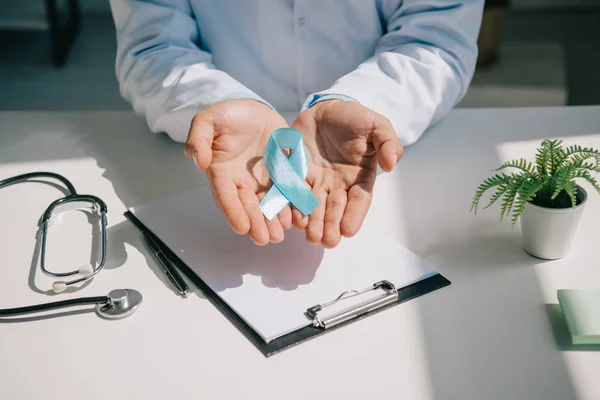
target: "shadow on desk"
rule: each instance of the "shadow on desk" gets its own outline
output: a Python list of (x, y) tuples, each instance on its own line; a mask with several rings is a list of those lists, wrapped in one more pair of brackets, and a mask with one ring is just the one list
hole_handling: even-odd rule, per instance
[(545, 308), (552, 330), (552, 332), (557, 348), (562, 351), (600, 351), (600, 345), (574, 345), (572, 342), (565, 319), (564, 314), (559, 304), (545, 304)]
[[(475, 216), (469, 213), (472, 197), (478, 184), (500, 165), (497, 145), (505, 142), (536, 141), (548, 137), (597, 133), (598, 127), (590, 113), (565, 117), (560, 110), (541, 126), (540, 118), (531, 118), (526, 110), (512, 110), (494, 113), (494, 121), (505, 120), (511, 123), (490, 123), (490, 115), (483, 111), (463, 119), (456, 113), (424, 136), (417, 145), (407, 148), (397, 176), (384, 178), (393, 181), (401, 200), (408, 247), (434, 264), (453, 284), (417, 300), (419, 307), (432, 396), (437, 400), (490, 400), (523, 399), (568, 400), (578, 398), (571, 377), (560, 351), (568, 348), (556, 343), (552, 327), (544, 308), (545, 303), (536, 269), (543, 268), (545, 261), (529, 256), (522, 247), (519, 225), (512, 229), (508, 220), (499, 222), (499, 209), (482, 210)], [(572, 127), (574, 118), (578, 121), (576, 130)]]
[[(128, 208), (203, 186), (209, 185), (204, 173), (185, 157), (182, 143), (176, 143), (164, 134), (154, 134), (149, 131), (143, 119), (130, 113), (116, 112), (79, 112), (75, 113), (39, 113), (34, 119), (27, 113), (13, 113), (6, 120), (6, 135), (0, 136), (0, 148), (9, 149), (2, 154), (2, 163), (35, 163), (74, 159), (93, 159), (112, 190), (105, 190), (106, 195), (113, 198), (104, 198), (109, 208), (109, 228), (107, 234), (108, 247), (106, 269), (120, 268), (127, 263), (127, 246), (134, 248), (145, 257), (146, 263), (166, 288), (176, 293), (160, 265), (146, 245), (139, 230), (128, 220), (115, 224), (111, 222)], [(314, 270), (301, 276), (297, 274), (293, 280), (285, 282), (285, 277), (258, 269), (252, 271), (244, 270), (235, 279), (241, 283), (243, 274), (259, 275), (266, 285), (289, 289), (311, 280), (314, 275)], [(36, 268), (40, 253), (39, 243), (35, 248), (31, 264), (30, 285), (35, 292), (51, 294), (35, 287)], [(67, 293), (79, 291), (82, 287), (69, 287)], [(190, 287), (200, 297), (204, 297), (189, 281)], [(92, 186), (89, 190), (93, 195), (98, 188)], [(87, 179), (82, 175), (78, 179)]]
[[(204, 172), (198, 170), (184, 155), (182, 143), (176, 143), (163, 134), (154, 134), (148, 131), (143, 119), (133, 119), (130, 114), (115, 113), (111, 124), (119, 127), (118, 131), (127, 133), (119, 136), (107, 134), (105, 123), (94, 126), (87, 125), (79, 127), (79, 132), (85, 132), (83, 145), (86, 153), (97, 161), (98, 167), (104, 170), (103, 177), (110, 182), (117, 196), (128, 208), (207, 184)], [(166, 276), (162, 267), (145, 243), (139, 230), (135, 229), (130, 221), (126, 220), (118, 224), (111, 226), (108, 233), (110, 253), (108, 268), (116, 268), (124, 264), (127, 259), (126, 245), (130, 245), (144, 255), (147, 264), (162, 283), (175, 294), (179, 295)], [(205, 296), (188, 280), (191, 291), (201, 298)]]
[(534, 266), (543, 262), (533, 259), (521, 249), (518, 235), (491, 237), (482, 232), (462, 241), (456, 241), (447, 247), (433, 247), (426, 257), (436, 263), (452, 282), (452, 290), (444, 290), (422, 299), (420, 303), (421, 314), (426, 340), (432, 384), (438, 394), (435, 399), (478, 399), (537, 398), (563, 400), (576, 398), (569, 373), (560, 354), (556, 349), (545, 314), (540, 310), (543, 299)]

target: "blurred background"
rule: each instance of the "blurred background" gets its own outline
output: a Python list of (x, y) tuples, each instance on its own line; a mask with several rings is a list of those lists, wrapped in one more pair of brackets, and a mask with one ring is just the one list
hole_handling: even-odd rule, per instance
[[(600, 0), (488, 0), (479, 39), (480, 59), (471, 88), (459, 107), (504, 107), (577, 105), (600, 104)], [(114, 73), (115, 35), (108, 0), (3, 0), (0, 18), (0, 93), (0, 110), (130, 110), (130, 106), (121, 99)]]

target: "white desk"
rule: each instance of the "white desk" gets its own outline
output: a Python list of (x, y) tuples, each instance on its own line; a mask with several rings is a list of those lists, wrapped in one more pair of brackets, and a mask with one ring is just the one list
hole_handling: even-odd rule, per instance
[[(106, 294), (113, 288), (132, 287), (144, 294), (143, 306), (130, 318), (118, 321), (104, 321), (88, 310), (64, 317), (0, 324), (0, 399), (223, 399), (246, 398), (269, 399), (375, 398), (437, 399), (535, 399), (600, 399), (600, 353), (571, 350), (555, 306), (557, 288), (600, 286), (597, 228), (600, 214), (600, 197), (593, 192), (571, 254), (562, 260), (547, 263), (528, 256), (521, 248), (519, 230), (499, 221), (499, 208), (488, 209), (475, 217), (468, 211), (475, 186), (506, 158), (530, 156), (543, 137), (561, 137), (600, 148), (600, 107), (544, 109), (457, 110), (408, 150), (395, 173), (379, 177), (370, 216), (412, 250), (435, 263), (453, 285), (266, 358), (198, 292), (185, 300), (175, 295), (141, 242), (139, 233), (122, 215), (127, 207), (205, 184), (205, 177), (184, 158), (181, 145), (147, 131), (142, 120), (129, 113), (0, 113), (0, 178), (36, 170), (51, 170), (68, 176), (80, 192), (99, 195), (109, 206), (109, 264), (90, 285), (76, 293), (62, 294), (60, 298)], [(29, 183), (0, 190), (0, 251), (2, 255), (1, 308), (56, 300), (45, 293), (52, 281), (30, 268), (36, 248), (34, 235), (39, 214), (60, 192), (47, 185)], [(49, 263), (88, 257), (89, 240), (81, 224), (76, 232), (57, 230), (49, 256)]]

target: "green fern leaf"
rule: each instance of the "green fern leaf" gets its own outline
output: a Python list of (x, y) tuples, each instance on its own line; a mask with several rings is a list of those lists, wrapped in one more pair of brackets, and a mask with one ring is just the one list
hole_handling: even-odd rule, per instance
[(548, 163), (546, 147), (547, 147), (546, 142), (547, 141), (543, 141), (541, 146), (538, 149), (535, 156), (535, 159), (537, 174), (541, 176), (545, 176), (548, 175), (547, 165)]
[(548, 169), (552, 175), (556, 174), (558, 167), (558, 163), (564, 153), (564, 150), (561, 145), (563, 140), (556, 140), (552, 141), (551, 140), (548, 148), (549, 152), (549, 165)]
[(492, 195), (488, 203), (484, 208), (485, 209), (486, 209), (493, 205), (507, 190), (508, 189), (508, 185), (504, 183), (503, 183), (499, 185), (497, 190), (493, 196)]
[(525, 182), (528, 177), (524, 175), (520, 175), (511, 180), (505, 193), (503, 201), (501, 205), (501, 213), (500, 220), (502, 221), (505, 216), (509, 215), (511, 210), (517, 194)]
[(564, 150), (561, 146), (563, 140), (556, 140), (544, 139), (541, 144), (536, 155), (536, 165), (540, 175), (554, 175), (556, 172), (557, 163), (562, 157)]
[(574, 145), (568, 147), (564, 152), (561, 158), (558, 163), (558, 169), (565, 166), (570, 162), (569, 157), (571, 157), (573, 161), (577, 159), (582, 159), (586, 160), (590, 158), (594, 158), (596, 167), (600, 165), (600, 152), (592, 148), (586, 147), (582, 147), (578, 145)]
[(572, 177), (572, 179), (580, 178), (585, 180), (594, 187), (595, 190), (599, 193), (600, 193), (600, 186), (595, 178), (586, 170), (577, 170)]
[(577, 191), (577, 187), (575, 182), (573, 181), (568, 181), (565, 185), (564, 189), (567, 194), (568, 194), (571, 200), (572, 206), (575, 207), (577, 198), (576, 197)]
[(513, 212), (511, 220), (511, 225), (514, 227), (520, 215), (523, 213), (527, 203), (531, 201), (535, 196), (539, 190), (543, 187), (544, 183), (545, 182), (533, 180), (529, 180), (524, 182), (519, 191), (518, 196), (515, 201)]
[(497, 174), (491, 177), (485, 179), (477, 188), (472, 201), (471, 210), (476, 215), (479, 203), (484, 193), (488, 190), (492, 188), (500, 185), (505, 184), (512, 178), (504, 173), (502, 174)]
[(521, 159), (509, 161), (504, 163), (498, 168), (494, 171), (498, 171), (507, 168), (513, 168), (518, 169), (524, 172), (528, 173), (532, 175), (535, 174), (535, 170), (532, 163), (530, 162), (528, 163), (525, 159), (521, 158)]
[(564, 168), (558, 171), (554, 180), (554, 191), (551, 196), (551, 199), (555, 199), (559, 194), (566, 186), (570, 180), (570, 178), (574, 169), (572, 165)]
[(598, 166), (597, 162), (587, 162), (587, 159), (588, 161), (590, 157), (583, 157), (578, 155), (574, 155), (572, 160), (570, 164), (566, 165), (568, 166), (572, 166), (575, 168), (581, 168), (593, 171), (597, 171), (598, 167)]

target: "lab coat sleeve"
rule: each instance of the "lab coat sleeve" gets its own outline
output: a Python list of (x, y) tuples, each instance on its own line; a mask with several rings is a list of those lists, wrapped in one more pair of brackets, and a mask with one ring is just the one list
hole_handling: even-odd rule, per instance
[(304, 108), (331, 96), (339, 96), (346, 100), (353, 100), (385, 116), (391, 123), (404, 147), (415, 143), (428, 127), (438, 122), (464, 97), (473, 77), (478, 53), (477, 42), (484, 4), (484, 0), (404, 0), (387, 22), (387, 30), (380, 40), (373, 56), (339, 79), (330, 88), (307, 97)]
[(165, 132), (175, 141), (184, 142), (187, 138), (191, 121), (194, 115), (217, 102), (230, 98), (249, 98), (269, 104), (231, 76), (217, 69), (211, 62), (211, 55), (198, 46), (199, 34), (188, 0), (110, 0), (111, 8), (116, 31), (117, 49), (115, 68), (120, 92), (123, 98), (130, 102), (137, 115), (143, 115), (151, 131), (156, 133)]

